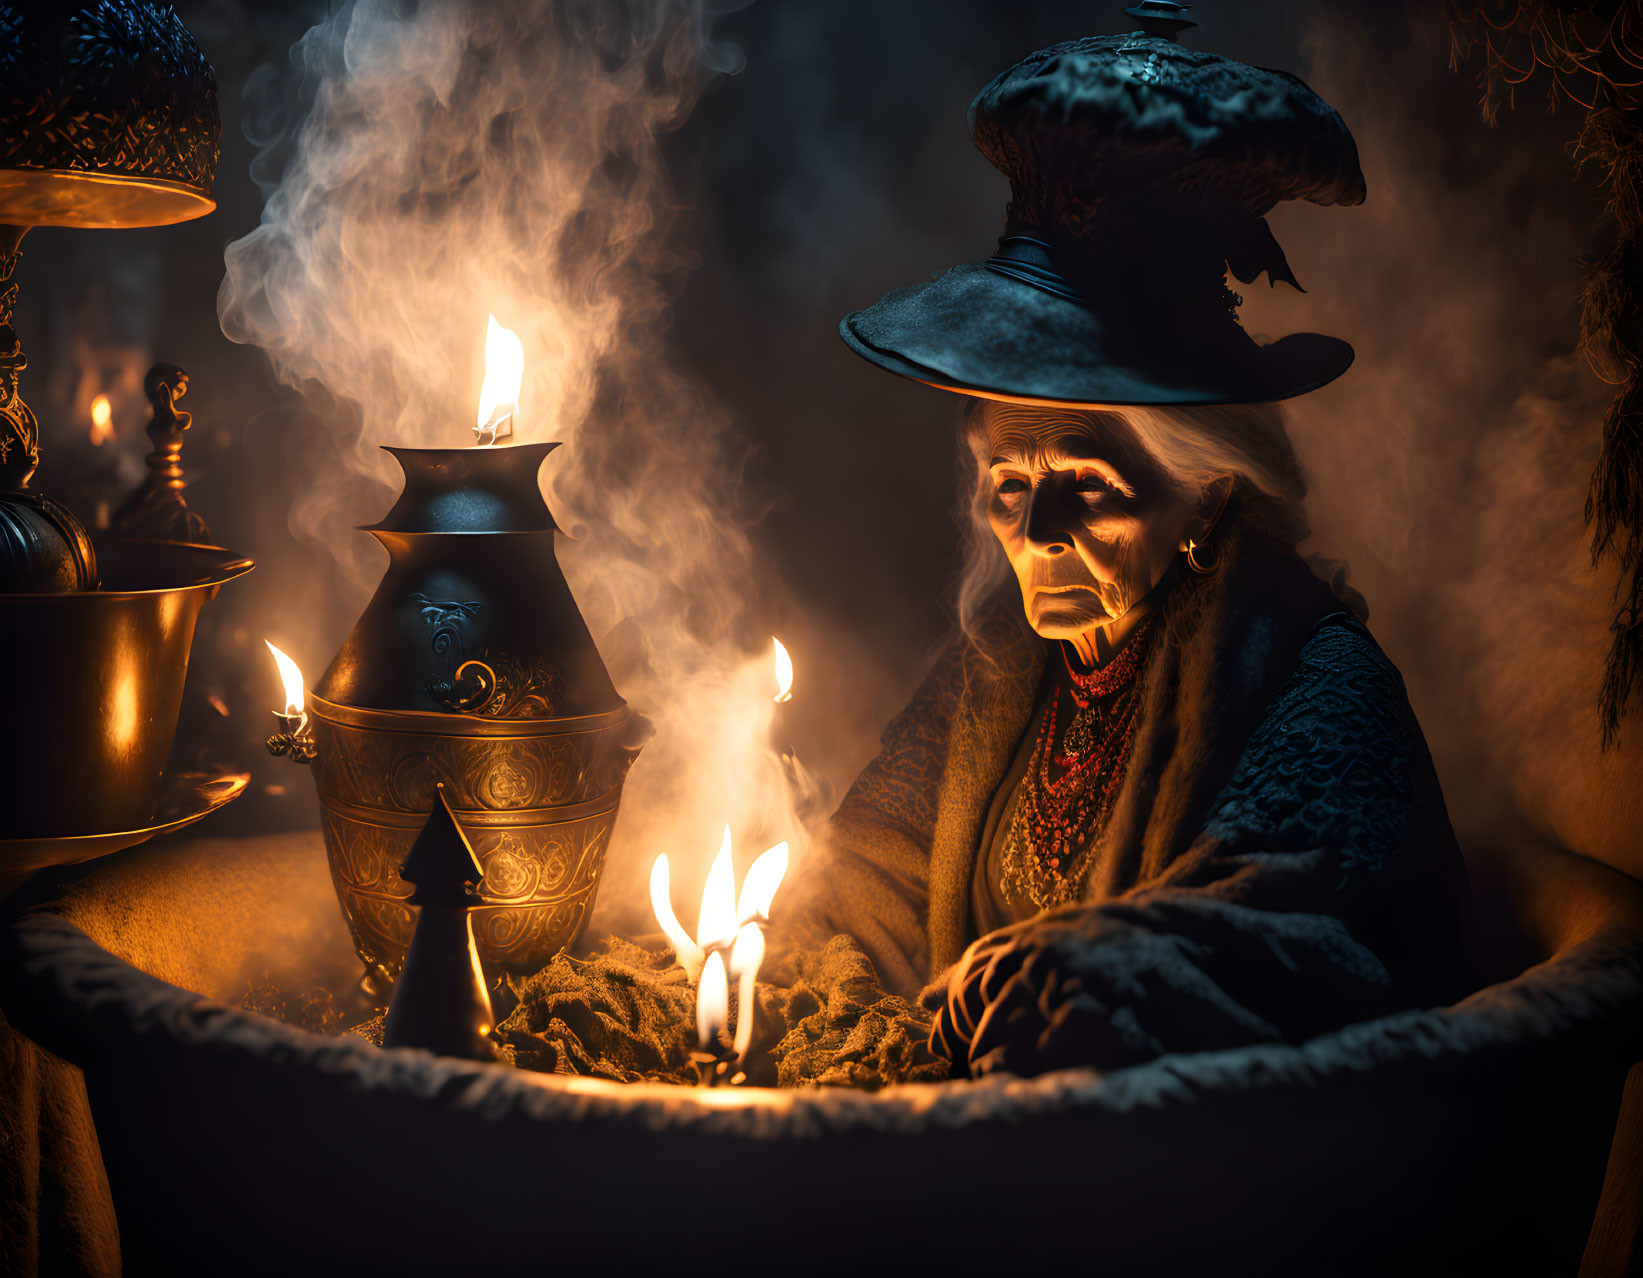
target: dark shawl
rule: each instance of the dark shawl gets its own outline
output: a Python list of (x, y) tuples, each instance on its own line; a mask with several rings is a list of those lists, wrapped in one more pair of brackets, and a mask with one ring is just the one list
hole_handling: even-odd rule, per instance
[[(1398, 674), (1359, 624), (1298, 556), (1257, 536), (1241, 541), (1230, 530), (1221, 570), (1209, 578), (1184, 578), (1163, 606), (1163, 632), (1144, 676), (1141, 717), (1126, 773), (1081, 903), (1010, 928), (1043, 949), (1041, 1008), (1047, 1039), (1076, 1040), (1087, 1063), (1114, 1065), (1170, 1051), (1299, 1038), (1397, 1007), (1445, 1002), (1463, 985), (1467, 914), (1464, 872), (1433, 767)], [(1019, 623), (1019, 603), (992, 618), (981, 645), (961, 637), (948, 646), (908, 707), (886, 727), (881, 754), (858, 777), (796, 889), (778, 899), (778, 918), (808, 941), (841, 930), (861, 940), (890, 988), (909, 993), (959, 960), (968, 946), (970, 885), (987, 808), (1028, 724), (1047, 646)]]

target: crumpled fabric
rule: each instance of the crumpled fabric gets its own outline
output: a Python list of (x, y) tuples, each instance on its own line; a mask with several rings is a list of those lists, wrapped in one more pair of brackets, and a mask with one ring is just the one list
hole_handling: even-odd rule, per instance
[[(697, 1079), (690, 1055), (695, 1043), (695, 989), (668, 947), (611, 937), (599, 943), (585, 959), (562, 954), (517, 987), (518, 1004), (495, 1031), (502, 1057), (519, 1068), (627, 1082), (647, 1081), (689, 1084)], [(906, 1000), (884, 991), (869, 959), (853, 939), (837, 935), (818, 951), (789, 955), (785, 967), (797, 975), (790, 985), (758, 984), (753, 1041), (746, 1070), (750, 1084), (789, 1087), (849, 1087), (871, 1091), (894, 1084), (939, 1081), (947, 1076), (948, 1064), (928, 1049), (930, 1017)], [(732, 1016), (740, 1015), (732, 996)]]
[(604, 941), (586, 960), (562, 953), (518, 987), (519, 1005), (497, 1026), (496, 1037), (504, 1059), (520, 1068), (549, 1073), (597, 1077), (625, 1083), (644, 1079), (688, 1083), (695, 1078), (689, 1056), (694, 1023), (695, 990), (667, 947), (648, 948), (613, 936)]
[(870, 960), (850, 936), (835, 936), (819, 953), (799, 957), (800, 980), (788, 991), (787, 1019), (791, 1027), (773, 1050), (779, 1086), (845, 1086), (872, 1091), (891, 1084), (938, 1082), (948, 1076), (949, 1063), (929, 1049), (931, 1018), (915, 1005), (881, 989)]
[(0, 1120), (0, 1275), (72, 1274), (95, 1278), (113, 1278), (122, 1272), (121, 1244), (107, 1179), (81, 1071), (16, 1031), (0, 1013)]

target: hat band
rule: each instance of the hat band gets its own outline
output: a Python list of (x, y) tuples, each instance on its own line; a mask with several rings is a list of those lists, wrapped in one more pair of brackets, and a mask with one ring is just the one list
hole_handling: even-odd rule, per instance
[(1004, 276), (1018, 280), (1044, 292), (1087, 306), (1087, 302), (1068, 280), (1049, 265), (1048, 257), (1055, 251), (1048, 242), (1029, 235), (1009, 234), (998, 241), (999, 253), (985, 260), (986, 268)]

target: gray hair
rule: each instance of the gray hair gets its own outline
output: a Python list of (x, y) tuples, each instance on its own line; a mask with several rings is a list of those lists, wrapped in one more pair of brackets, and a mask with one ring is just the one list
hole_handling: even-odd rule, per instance
[[(1116, 440), (1121, 449), (1147, 459), (1184, 500), (1194, 503), (1212, 482), (1230, 474), (1235, 482), (1225, 516), (1244, 529), (1262, 532), (1292, 549), (1310, 534), (1304, 507), (1306, 476), (1286, 430), (1284, 410), (1277, 403), (1227, 406), (1064, 410), (1068, 420), (1081, 421)], [(977, 399), (965, 407), (960, 451), (961, 497), (956, 514), (963, 533), (962, 566), (956, 593), (958, 620), (963, 633), (984, 652), (991, 646), (981, 636), (981, 616), (1013, 575), (988, 519), (990, 492), (984, 479), (989, 470), (988, 414), (993, 401)]]

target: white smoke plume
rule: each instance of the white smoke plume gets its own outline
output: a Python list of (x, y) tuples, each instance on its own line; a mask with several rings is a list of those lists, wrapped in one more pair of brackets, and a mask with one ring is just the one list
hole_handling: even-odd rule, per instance
[(678, 206), (662, 155), (661, 135), (682, 123), (707, 79), (734, 58), (711, 44), (702, 0), (349, 0), (292, 49), (292, 74), (260, 76), (251, 96), (270, 105), (252, 121), (266, 203), (259, 227), (228, 247), (218, 312), (226, 335), (265, 350), (277, 375), (330, 421), (336, 455), (291, 510), (291, 530), (335, 553), (348, 589), (362, 605), (381, 570), (380, 551), (353, 528), (387, 509), (400, 477), (378, 445), (470, 445), (488, 312), (523, 339), (526, 368), (514, 439), (565, 441), (544, 469), (549, 504), (571, 538), (559, 541), (565, 572), (620, 691), (659, 728), (629, 780), (600, 902), (606, 915), (638, 901), (651, 858), (668, 851), (690, 881), (716, 848), (722, 821), (749, 832), (778, 826), (785, 792), (767, 742), (772, 709), (769, 640), (753, 616), (758, 572), (739, 475), (744, 449), (706, 392), (670, 365), (663, 346), (670, 298), (692, 263), (673, 235)]

